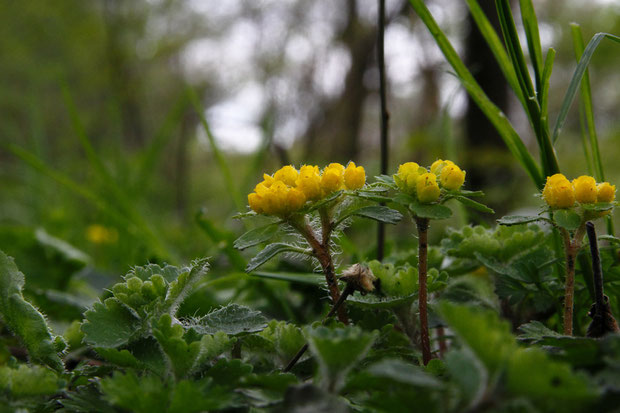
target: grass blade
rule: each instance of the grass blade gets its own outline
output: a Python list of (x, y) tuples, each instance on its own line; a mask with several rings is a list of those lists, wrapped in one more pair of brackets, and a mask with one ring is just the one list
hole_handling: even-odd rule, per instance
[(466, 0), (468, 6), (471, 14), (481, 34), (484, 38), (495, 58), (505, 78), (512, 89), (523, 106), (525, 106), (525, 99), (518, 82), (514, 68), (501, 40), (481, 8), (477, 0)]
[(536, 86), (536, 90), (539, 103), (542, 107), (542, 100), (543, 96), (541, 93), (543, 89), (543, 64), (540, 37), (538, 27), (538, 22), (533, 5), (531, 0), (520, 0), (520, 9), (528, 46), (531, 61), (534, 71)]
[(241, 195), (237, 186), (232, 177), (230, 170), (224, 157), (219, 148), (205, 116), (203, 108), (196, 93), (191, 87), (187, 89), (189, 98), (195, 110), (198, 115), (206, 134), (212, 149), (214, 157), (223, 176), (226, 185), (236, 208), (239, 211), (245, 210), (246, 203), (242, 201)]
[[(587, 128), (586, 130), (589, 137), (591, 153), (592, 153), (592, 163), (597, 181), (605, 181), (598, 142), (594, 118), (593, 105), (590, 85), (589, 72), (586, 66), (581, 83), (581, 99)], [(579, 25), (575, 23), (571, 23), (571, 29), (574, 45), (574, 49), (576, 60), (579, 61), (584, 53), (584, 43), (582, 33)]]
[(541, 120), (543, 123), (543, 127), (548, 131), (548, 94), (550, 81), (550, 77), (552, 72), (553, 65), (556, 52), (553, 48), (550, 48), (547, 53), (545, 61), (543, 68), (542, 77), (542, 89), (540, 90), (541, 102)]
[(409, 0), (413, 8), (429, 30), (447, 60), (453, 68), (467, 91), (482, 111), (495, 127), (512, 154), (524, 168), (539, 189), (545, 184), (537, 164), (506, 117), (497, 106), (493, 104), (475, 80), (458, 55), (455, 50), (432, 16), (422, 0)]
[(596, 49), (602, 40), (606, 38), (615, 42), (620, 43), (620, 37), (607, 33), (597, 33), (592, 38), (584, 50), (571, 79), (557, 119), (552, 136), (552, 142), (555, 143), (566, 120), (570, 108), (580, 85), (585, 72)]

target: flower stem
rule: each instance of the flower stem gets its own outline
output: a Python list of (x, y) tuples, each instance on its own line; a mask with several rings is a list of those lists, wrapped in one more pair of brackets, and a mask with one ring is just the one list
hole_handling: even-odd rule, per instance
[(419, 278), (419, 311), (421, 335), (421, 341), (423, 364), (427, 365), (431, 358), (429, 333), (428, 326), (427, 299), (427, 260), (428, 238), (428, 233), (429, 219), (425, 218), (415, 218), (419, 240), (418, 266)]
[[(307, 241), (312, 249), (312, 253), (319, 262), (324, 273), (331, 298), (333, 303), (337, 302), (341, 296), (340, 290), (336, 279), (334, 265), (330, 251), (329, 242), (331, 230), (331, 225), (329, 219), (326, 220), (321, 213), (323, 230), (322, 241), (319, 241), (311, 226), (306, 221), (302, 224), (291, 222), (291, 225), (301, 233)], [(345, 306), (340, 306), (338, 310), (338, 318), (343, 324), (348, 324), (348, 318)]]
[(567, 230), (562, 228), (561, 231), (564, 242), (566, 257), (566, 269), (565, 292), (563, 320), (563, 333), (566, 335), (573, 336), (573, 318), (574, 296), (575, 268), (575, 260), (580, 247), (585, 231), (585, 222), (582, 222), (575, 232), (572, 240)]

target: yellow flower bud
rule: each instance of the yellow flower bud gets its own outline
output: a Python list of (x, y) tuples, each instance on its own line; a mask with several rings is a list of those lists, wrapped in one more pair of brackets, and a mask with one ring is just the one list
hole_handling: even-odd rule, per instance
[(555, 175), (548, 177), (542, 193), (544, 199), (551, 208), (569, 208), (573, 206), (575, 202), (575, 196), (573, 186), (563, 174), (555, 174)]
[(320, 198), (322, 193), (321, 190), (321, 177), (319, 174), (319, 170), (318, 166), (305, 165), (300, 168), (299, 175), (295, 183), (297, 188), (303, 192), (307, 200), (315, 200)]
[(437, 178), (435, 174), (431, 173), (424, 173), (418, 177), (416, 185), (417, 193), (418, 200), (422, 203), (428, 203), (436, 201), (440, 195), (440, 189), (437, 183)]
[(306, 201), (306, 197), (303, 192), (298, 189), (294, 188), (289, 188), (287, 195), (287, 206), (288, 212), (294, 212), (300, 209), (304, 205)]
[(616, 191), (615, 185), (611, 185), (607, 182), (604, 182), (597, 185), (597, 202), (610, 202), (614, 201), (615, 197), (615, 189)]
[(326, 194), (342, 189), (344, 185), (344, 167), (339, 164), (330, 164), (330, 166), (326, 167), (323, 172), (321, 178), (321, 186), (323, 190)]
[(267, 188), (271, 186), (275, 180), (272, 176), (265, 173), (263, 175), (264, 181), (261, 183), (267, 187)]
[(259, 213), (259, 214), (264, 212), (263, 207), (263, 197), (261, 196), (256, 193), (250, 193), (248, 196), (248, 202), (250, 207), (254, 212)]
[[(267, 184), (263, 181), (255, 186), (254, 191), (256, 193), (262, 196), (263, 196), (269, 191), (269, 187), (270, 189), (272, 183), (271, 182)], [(276, 181), (271, 181), (274, 182)]]
[(447, 163), (441, 168), (440, 179), (441, 185), (445, 188), (449, 190), (457, 190), (463, 185), (465, 178), (466, 172), (461, 170), (456, 164), (452, 163)]
[(398, 172), (395, 177), (395, 181), (400, 189), (404, 192), (411, 193), (415, 192), (416, 187), (416, 183), (420, 174), (420, 167), (417, 163), (413, 162), (407, 162), (399, 166)]
[(596, 182), (594, 178), (590, 176), (581, 176), (571, 181), (574, 189), (575, 198), (578, 202), (583, 203), (595, 203), (597, 200), (597, 193)]
[(430, 172), (438, 176), (440, 175), (442, 169), (446, 166), (455, 164), (451, 161), (449, 160), (443, 160), (439, 159), (434, 162), (433, 163), (430, 168)]
[(365, 171), (362, 166), (357, 166), (352, 160), (347, 166), (344, 172), (344, 180), (345, 184), (348, 189), (353, 190), (358, 189), (364, 186), (366, 178)]
[(280, 180), (289, 186), (294, 186), (297, 179), (299, 175), (299, 173), (292, 165), (288, 165), (283, 167), (276, 172), (275, 173), (273, 178), (276, 180)]

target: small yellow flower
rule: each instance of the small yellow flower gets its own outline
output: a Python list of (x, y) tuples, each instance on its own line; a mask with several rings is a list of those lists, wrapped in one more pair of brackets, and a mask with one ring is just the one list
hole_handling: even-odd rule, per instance
[(438, 176), (441, 174), (441, 170), (446, 166), (455, 164), (452, 161), (448, 160), (443, 160), (439, 159), (434, 162), (433, 163), (430, 168), (430, 172)]
[(398, 187), (404, 192), (411, 193), (415, 192), (416, 188), (416, 183), (420, 174), (420, 167), (417, 163), (413, 162), (407, 162), (399, 166), (398, 172), (395, 177), (395, 181)]
[(544, 199), (551, 208), (569, 208), (573, 206), (575, 202), (575, 196), (573, 187), (570, 181), (562, 174), (555, 174), (552, 176), (548, 177), (542, 193)]
[(605, 203), (614, 201), (615, 197), (615, 189), (616, 191), (615, 185), (612, 185), (607, 182), (604, 182), (597, 185), (597, 202), (605, 202)]
[(294, 188), (289, 188), (287, 195), (287, 210), (290, 212), (294, 212), (300, 209), (304, 205), (306, 201), (306, 197), (304, 193), (298, 189)]
[(265, 173), (263, 175), (264, 181), (261, 183), (267, 187), (267, 188), (271, 186), (275, 180), (272, 176)]
[(344, 185), (344, 167), (340, 164), (331, 164), (324, 169), (321, 178), (321, 186), (325, 194), (326, 194), (342, 189)]
[(594, 178), (590, 176), (581, 176), (571, 181), (574, 189), (575, 199), (580, 203), (595, 203), (597, 200), (597, 191), (596, 182)]
[(435, 174), (431, 173), (424, 173), (418, 177), (416, 185), (417, 193), (418, 200), (422, 203), (428, 203), (436, 201), (440, 195), (440, 189), (437, 183), (437, 178)]
[(295, 183), (299, 175), (299, 173), (292, 165), (288, 165), (283, 167), (276, 172), (273, 177), (275, 180), (279, 180), (283, 182), (289, 186), (295, 186)]
[(259, 214), (264, 212), (263, 207), (263, 197), (260, 195), (256, 193), (250, 193), (248, 196), (248, 203), (251, 209), (255, 212)]
[(91, 242), (95, 244), (112, 244), (117, 242), (118, 238), (118, 231), (114, 228), (108, 228), (104, 226), (98, 224), (94, 224), (88, 226), (86, 230), (86, 238)]
[(307, 200), (315, 200), (320, 198), (322, 193), (321, 190), (321, 178), (318, 166), (305, 165), (300, 168), (299, 175), (296, 181), (296, 187), (303, 192)]
[(450, 163), (446, 163), (440, 170), (440, 181), (443, 187), (449, 190), (457, 190), (463, 185), (465, 178), (466, 172), (461, 170), (457, 165), (449, 161), (445, 161)]
[(347, 189), (353, 190), (358, 189), (363, 187), (365, 183), (366, 177), (364, 168), (361, 166), (357, 166), (352, 160), (347, 166), (344, 172), (344, 181)]

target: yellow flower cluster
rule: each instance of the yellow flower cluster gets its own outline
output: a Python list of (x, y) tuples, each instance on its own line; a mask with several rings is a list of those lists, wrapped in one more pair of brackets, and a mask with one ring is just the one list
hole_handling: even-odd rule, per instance
[(570, 208), (577, 202), (581, 204), (604, 203), (612, 202), (615, 198), (615, 186), (605, 182), (597, 184), (594, 178), (590, 176), (581, 176), (575, 179), (571, 182), (562, 174), (558, 173), (548, 177), (542, 193), (543, 198), (550, 207), (556, 209)]
[(321, 199), (335, 191), (343, 189), (355, 190), (364, 186), (366, 177), (364, 168), (355, 164), (350, 161), (346, 168), (342, 164), (332, 163), (323, 169), (322, 174), (317, 165), (304, 165), (298, 170), (290, 165), (284, 166), (272, 175), (264, 174), (264, 180), (255, 186), (254, 192), (248, 195), (248, 202), (251, 209), (256, 212), (271, 215), (285, 216), (302, 208), (307, 201), (315, 201)]
[(430, 171), (414, 162), (408, 162), (399, 166), (398, 173), (394, 177), (397, 185), (401, 191), (411, 194), (416, 194), (419, 201), (423, 203), (430, 203), (438, 200), (441, 192), (440, 187), (450, 190), (458, 190), (464, 183), (466, 172), (462, 170), (455, 164), (452, 161), (439, 159), (431, 165)]
[(118, 240), (118, 231), (114, 228), (108, 228), (104, 226), (97, 224), (91, 224), (86, 229), (86, 239), (91, 242), (95, 244), (115, 244)]

